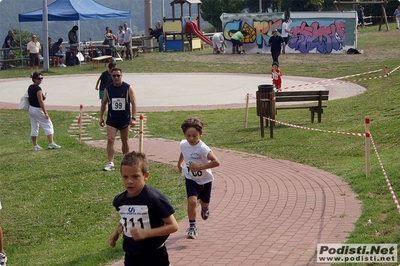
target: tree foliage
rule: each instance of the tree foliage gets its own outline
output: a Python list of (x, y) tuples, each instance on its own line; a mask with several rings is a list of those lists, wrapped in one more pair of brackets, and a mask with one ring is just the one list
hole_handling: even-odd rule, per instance
[(239, 13), (243, 12), (246, 8), (246, 4), (247, 0), (203, 0), (201, 7), (201, 15), (204, 20), (207, 21), (216, 28), (217, 32), (222, 30), (222, 25), (220, 17), (223, 13)]
[[(258, 13), (260, 10), (260, 0), (247, 0), (247, 6), (248, 12), (253, 13)], [(272, 0), (261, 0), (261, 4), (262, 12), (269, 12), (272, 6)]]

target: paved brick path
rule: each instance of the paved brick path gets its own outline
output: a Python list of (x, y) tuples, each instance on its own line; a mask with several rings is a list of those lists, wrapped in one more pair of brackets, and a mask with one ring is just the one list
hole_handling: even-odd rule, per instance
[[(179, 231), (170, 236), (167, 246), (172, 266), (201, 265), (219, 266), (276, 265), (316, 265), (316, 260), (314, 256), (317, 243), (342, 243), (354, 228), (354, 224), (360, 214), (360, 206), (349, 186), (334, 175), (311, 167), (283, 160), (276, 160), (261, 156), (213, 148), (222, 165), (214, 170), (215, 177), (210, 208), (212, 216), (206, 221), (198, 220), (198, 238), (194, 240), (185, 239), (188, 222), (187, 217), (179, 222)], [(161, 139), (144, 139), (144, 151), (152, 161), (175, 165), (179, 154), (179, 142)], [(87, 144), (104, 148), (106, 141), (94, 141)], [(139, 145), (137, 139), (131, 139), (131, 148), (135, 149)], [(122, 260), (112, 266), (123, 266)], [(118, 141), (116, 149), (121, 150)]]

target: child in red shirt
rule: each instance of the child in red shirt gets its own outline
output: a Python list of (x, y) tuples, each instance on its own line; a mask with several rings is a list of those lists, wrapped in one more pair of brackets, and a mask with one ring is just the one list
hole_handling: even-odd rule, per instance
[(272, 77), (272, 82), (274, 86), (277, 90), (278, 91), (282, 91), (281, 86), (282, 82), (281, 75), (282, 77), (282, 73), (280, 69), (279, 68), (279, 64), (277, 62), (273, 62), (271, 71)]

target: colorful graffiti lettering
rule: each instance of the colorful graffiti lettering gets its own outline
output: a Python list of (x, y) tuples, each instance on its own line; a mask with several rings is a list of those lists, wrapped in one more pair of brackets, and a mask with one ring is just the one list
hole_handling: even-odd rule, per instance
[(244, 43), (247, 44), (255, 43), (259, 49), (267, 44), (269, 38), (267, 34), (270, 32), (270, 37), (272, 34), (272, 30), (276, 28), (280, 30), (282, 25), (282, 19), (273, 21), (271, 20), (266, 21), (254, 20), (250, 23), (254, 26), (249, 25), (249, 23), (245, 22), (244, 23), (240, 20), (236, 20), (230, 21), (226, 23), (223, 30), (225, 40), (230, 40), (232, 35), (239, 30), (244, 30), (250, 34), (246, 37)]
[[(293, 13), (292, 20), (290, 28), (293, 33), (286, 48), (286, 53), (308, 53), (313, 52), (326, 54), (331, 53), (341, 53), (345, 46), (355, 46), (356, 44), (352, 35), (349, 35), (346, 43), (346, 32), (353, 32), (351, 26), (356, 19), (355, 13), (341, 13), (339, 17), (325, 16), (319, 12), (311, 13), (309, 17), (305, 18), (303, 13), (299, 12), (298, 14)], [(232, 35), (238, 31), (245, 30), (250, 34), (245, 38), (244, 43), (245, 49), (247, 53), (257, 53), (270, 52), (270, 47), (267, 46), (269, 39), (272, 35), (272, 30), (277, 29), (281, 34), (284, 13), (268, 13), (256, 14), (247, 13), (243, 14), (223, 14), (222, 18), (223, 32), (225, 40), (229, 41)], [(231, 42), (227, 42), (228, 48)]]
[(340, 21), (338, 22), (336, 21), (326, 27), (324, 26), (320, 27), (318, 22), (313, 22), (310, 26), (305, 22), (303, 21), (300, 26), (295, 27), (291, 29), (293, 33), (289, 41), (288, 46), (293, 49), (302, 53), (307, 53), (315, 49), (320, 53), (330, 53), (334, 50), (338, 51), (343, 49), (345, 45), (345, 30), (344, 32), (345, 23)]

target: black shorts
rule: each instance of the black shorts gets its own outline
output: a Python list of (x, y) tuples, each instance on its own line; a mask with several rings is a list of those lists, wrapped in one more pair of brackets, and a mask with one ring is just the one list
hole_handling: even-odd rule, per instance
[(29, 59), (30, 65), (31, 67), (35, 66), (39, 66), (40, 62), (39, 58), (39, 54), (35, 54), (31, 53), (29, 55)]
[(243, 43), (239, 40), (237, 40), (231, 39), (231, 41), (234, 47), (235, 46), (243, 46)]
[(147, 252), (143, 254), (131, 254), (125, 253), (125, 257), (124, 264), (126, 266), (136, 265), (141, 266), (147, 266), (151, 265), (164, 266), (169, 266), (170, 264), (168, 254), (165, 245), (163, 245), (163, 246), (155, 250)]
[(187, 197), (193, 196), (197, 196), (198, 199), (205, 203), (209, 203), (210, 202), (212, 186), (212, 182), (207, 183), (202, 185), (197, 184), (195, 181), (186, 178), (186, 187)]
[(109, 126), (116, 128), (117, 130), (121, 130), (127, 128), (130, 124), (130, 117), (121, 119), (116, 119), (112, 117), (108, 116), (107, 119), (106, 124)]

